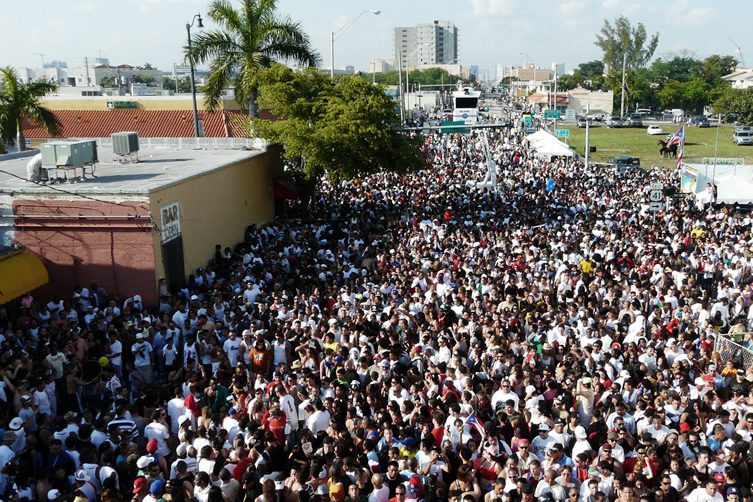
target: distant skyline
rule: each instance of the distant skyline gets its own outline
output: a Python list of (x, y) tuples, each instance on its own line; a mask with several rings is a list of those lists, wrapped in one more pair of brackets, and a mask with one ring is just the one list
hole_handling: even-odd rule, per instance
[[(335, 43), (335, 67), (340, 68), (350, 65), (367, 72), (373, 59), (393, 59), (393, 31), (395, 27), (445, 20), (455, 23), (459, 30), (459, 63), (466, 67), (478, 65), (481, 76), (493, 77), (496, 64), (513, 65), (532, 63), (549, 68), (553, 62), (564, 63), (568, 73), (580, 63), (601, 58), (601, 50), (592, 43), (603, 22), (624, 14), (634, 25), (642, 21), (650, 35), (659, 31), (660, 38), (655, 58), (687, 53), (700, 58), (713, 54), (738, 56), (735, 46), (739, 44), (748, 67), (753, 66), (753, 31), (748, 29), (753, 13), (753, 2), (729, 0), (668, 0), (664, 2), (617, 0), (413, 0), (409, 2), (394, 0), (278, 0), (278, 12), (300, 22), (321, 57), (323, 69), (330, 66), (330, 34), (365, 9), (380, 9), (380, 16), (366, 14), (356, 21)], [(182, 62), (182, 48), (186, 42), (185, 24), (196, 13), (201, 13), (206, 27), (214, 27), (206, 14), (209, 2), (204, 0), (26, 0), (22, 2), (4, 2), (0, 25), (0, 66), (41, 67), (41, 53), (45, 61), (63, 60), (71, 67), (83, 66), (84, 57), (107, 57), (112, 64), (142, 65), (147, 62), (165, 71)]]

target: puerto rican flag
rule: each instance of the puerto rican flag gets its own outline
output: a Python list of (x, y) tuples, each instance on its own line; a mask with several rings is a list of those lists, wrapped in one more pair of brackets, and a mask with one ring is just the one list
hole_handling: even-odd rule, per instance
[(468, 417), (465, 421), (465, 424), (470, 426), (477, 430), (482, 437), (484, 437), (486, 433), (484, 427), (484, 423), (479, 419), (474, 411)]
[(674, 144), (679, 143), (684, 144), (685, 138), (685, 126), (682, 126), (678, 131), (670, 135), (667, 139), (666, 146), (669, 147)]

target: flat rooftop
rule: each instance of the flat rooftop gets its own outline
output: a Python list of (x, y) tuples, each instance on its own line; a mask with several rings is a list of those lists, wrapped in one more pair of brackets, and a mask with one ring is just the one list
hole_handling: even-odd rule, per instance
[[(11, 194), (62, 195), (57, 188), (76, 194), (119, 195), (148, 194), (154, 191), (253, 157), (264, 152), (263, 150), (219, 149), (215, 150), (155, 148), (140, 150), (138, 154), (139, 161), (134, 163), (120, 163), (110, 149), (100, 146), (97, 151), (100, 161), (96, 165), (93, 178), (90, 177), (88, 167), (86, 179), (73, 182), (32, 182), (28, 180), (27, 164), (32, 157), (28, 157), (0, 160), (0, 193)], [(51, 177), (64, 177), (63, 170), (50, 171)], [(80, 177), (82, 169), (76, 168), (76, 175)]]

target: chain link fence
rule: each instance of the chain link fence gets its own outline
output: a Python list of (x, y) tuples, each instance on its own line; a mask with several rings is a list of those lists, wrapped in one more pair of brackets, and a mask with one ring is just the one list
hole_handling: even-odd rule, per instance
[(717, 335), (715, 338), (714, 347), (714, 351), (719, 353), (724, 361), (733, 361), (736, 368), (747, 368), (753, 366), (753, 352), (733, 339), (723, 335)]

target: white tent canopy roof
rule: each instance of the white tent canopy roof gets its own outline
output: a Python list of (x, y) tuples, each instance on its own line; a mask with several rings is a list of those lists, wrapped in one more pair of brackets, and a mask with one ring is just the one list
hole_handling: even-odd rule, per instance
[(538, 152), (539, 154), (551, 156), (563, 156), (572, 157), (574, 154), (572, 150), (564, 143), (560, 141), (553, 135), (543, 130), (540, 130), (527, 136), (527, 139), (532, 148)]

